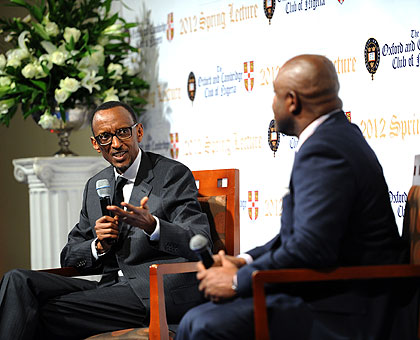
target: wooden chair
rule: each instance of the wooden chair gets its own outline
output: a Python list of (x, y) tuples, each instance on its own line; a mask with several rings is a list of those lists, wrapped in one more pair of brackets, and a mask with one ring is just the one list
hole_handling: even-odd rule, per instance
[[(212, 170), (192, 171), (196, 181), (199, 195), (198, 199), (203, 210), (208, 216), (213, 244), (213, 253), (217, 253), (220, 249), (224, 249), (228, 255), (235, 255), (239, 253), (240, 246), (239, 223), (239, 169), (221, 169), (219, 170)], [(156, 264), (150, 266), (150, 321), (149, 328), (128, 329), (91, 336), (87, 339), (104, 340), (108, 339), (117, 340), (139, 339), (162, 340), (173, 339), (174, 333), (169, 331), (166, 317), (165, 302), (163, 286), (163, 276), (167, 274), (196, 272), (197, 262), (181, 263)], [(79, 272), (74, 268), (57, 268), (44, 271), (66, 276), (80, 276)]]
[[(215, 170), (193, 171), (193, 174), (196, 180), (199, 193), (199, 200), (203, 210), (208, 215), (214, 244), (213, 253), (217, 253), (219, 249), (224, 249), (228, 255), (237, 255), (239, 252), (240, 241), (239, 234), (239, 170), (235, 169), (227, 169), (225, 170)], [(180, 263), (176, 263), (153, 265), (150, 268), (150, 311), (149, 340), (166, 340), (170, 339), (170, 335), (167, 324), (163, 288), (163, 275), (177, 273), (196, 272), (196, 262)]]
[[(254, 317), (255, 333), (255, 340), (269, 340), (269, 334), (265, 295), (264, 287), (266, 283), (287, 283), (348, 280), (366, 280), (375, 279), (420, 277), (420, 186), (412, 186), (409, 192), (406, 204), (403, 226), (403, 237), (409, 238), (411, 247), (410, 256), (410, 264), (398, 265), (384, 265), (364, 266), (342, 267), (322, 270), (308, 269), (290, 269), (270, 270), (254, 271), (253, 276)], [(419, 321), (419, 328), (418, 337), (420, 340), (420, 318)]]

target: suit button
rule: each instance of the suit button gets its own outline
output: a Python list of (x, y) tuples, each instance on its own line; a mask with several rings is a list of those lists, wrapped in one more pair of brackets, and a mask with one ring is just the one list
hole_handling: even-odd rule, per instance
[(86, 260), (84, 259), (79, 259), (81, 260), (77, 261), (76, 266), (76, 268), (81, 268), (85, 266), (86, 264)]

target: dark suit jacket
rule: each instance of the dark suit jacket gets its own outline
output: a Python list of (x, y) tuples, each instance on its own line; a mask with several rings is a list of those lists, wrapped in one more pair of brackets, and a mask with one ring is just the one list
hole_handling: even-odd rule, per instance
[[(69, 233), (68, 242), (61, 254), (61, 266), (73, 266), (86, 273), (101, 271), (106, 272), (121, 269), (137, 296), (148, 306), (149, 290), (149, 265), (155, 263), (193, 261), (198, 260), (197, 256), (189, 249), (189, 241), (192, 236), (199, 233), (210, 239), (210, 234), (207, 216), (202, 212), (197, 199), (197, 190), (194, 178), (190, 170), (178, 162), (153, 153), (142, 151), (142, 157), (141, 162), (129, 203), (138, 206), (142, 197), (149, 196), (148, 205), (152, 214), (160, 219), (160, 240), (153, 242), (142, 230), (123, 223), (120, 226), (119, 240), (109, 253), (95, 260), (91, 252), (91, 243), (96, 236), (94, 228), (95, 222), (102, 214), (99, 199), (96, 190), (96, 181), (100, 179), (108, 179), (114, 193), (115, 179), (113, 168), (109, 167), (103, 170), (88, 180), (85, 189), (79, 223)], [(165, 280), (165, 296), (167, 300), (168, 318), (172, 316), (176, 319), (183, 310), (178, 304), (195, 303), (200, 299), (197, 289), (195, 280), (185, 275), (169, 275)]]
[[(238, 290), (240, 295), (252, 295), (251, 275), (254, 270), (260, 270), (303, 267), (310, 268), (323, 268), (339, 266), (400, 263), (408, 262), (409, 245), (400, 238), (390, 203), (387, 187), (380, 164), (356, 125), (350, 123), (342, 112), (333, 115), (318, 127), (314, 134), (308, 138), (296, 154), (291, 176), (290, 193), (284, 197), (280, 233), (268, 243), (248, 252), (254, 259), (253, 263), (238, 270)], [(314, 307), (333, 312), (361, 312), (369, 307), (369, 287), (363, 293), (356, 284), (345, 285), (337, 292), (321, 284), (311, 292), (307, 287), (293, 292), (312, 301)], [(356, 296), (364, 295), (358, 299), (353, 296), (356, 289)], [(330, 299), (330, 295), (338, 297)]]

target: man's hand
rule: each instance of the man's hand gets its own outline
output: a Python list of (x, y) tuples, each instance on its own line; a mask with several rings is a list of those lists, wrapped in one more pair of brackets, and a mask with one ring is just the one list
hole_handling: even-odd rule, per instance
[(118, 227), (118, 219), (116, 216), (115, 218), (108, 216), (102, 216), (97, 220), (94, 228), (98, 239), (97, 249), (101, 252), (105, 252), (111, 248), (111, 245), (103, 241), (119, 238), (118, 237), (119, 232)]
[(213, 266), (206, 270), (204, 266), (201, 262), (198, 265), (197, 279), (201, 281), (199, 285), (199, 290), (204, 291), (205, 297), (215, 302), (232, 297), (236, 294), (232, 287), (233, 278), (238, 269), (235, 263), (230, 260), (231, 257), (227, 257), (222, 249), (218, 254), (220, 260), (221, 266)]
[(117, 206), (107, 206), (108, 210), (112, 211), (119, 220), (129, 224), (132, 226), (137, 227), (144, 230), (149, 236), (155, 231), (156, 225), (156, 221), (150, 213), (148, 206), (146, 204), (148, 200), (148, 197), (142, 197), (139, 207), (130, 204), (125, 202), (121, 202), (121, 206), (127, 210), (122, 209)]
[[(237, 257), (228, 255), (225, 254), (224, 256), (227, 260), (235, 265), (238, 269), (247, 264), (244, 258)], [(216, 255), (213, 255), (214, 264), (212, 265), (213, 267), (218, 266), (222, 266), (222, 262), (221, 257), (219, 254), (214, 254)]]

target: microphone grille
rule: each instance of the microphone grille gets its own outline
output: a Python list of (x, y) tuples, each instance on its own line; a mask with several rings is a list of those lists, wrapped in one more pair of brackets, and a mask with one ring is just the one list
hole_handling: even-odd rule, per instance
[(111, 195), (111, 189), (109, 181), (106, 179), (101, 179), (96, 182), (96, 189), (99, 196), (100, 197), (110, 197)]
[(198, 235), (194, 235), (190, 240), (190, 241), (189, 245), (191, 250), (196, 251), (200, 250), (208, 246), (208, 242), (207, 238), (200, 234), (196, 234)]

